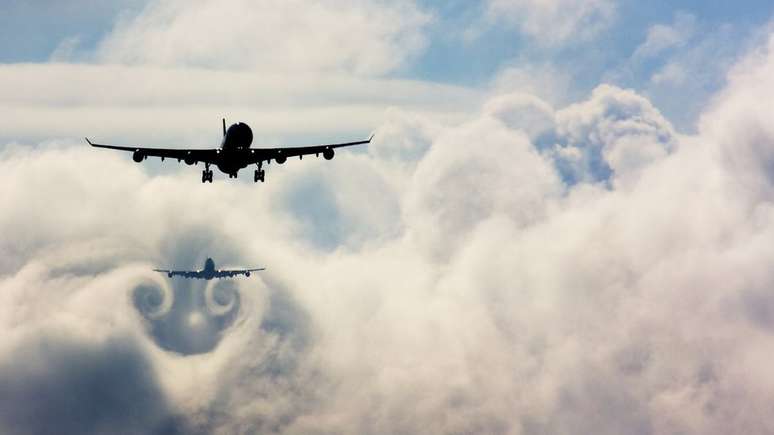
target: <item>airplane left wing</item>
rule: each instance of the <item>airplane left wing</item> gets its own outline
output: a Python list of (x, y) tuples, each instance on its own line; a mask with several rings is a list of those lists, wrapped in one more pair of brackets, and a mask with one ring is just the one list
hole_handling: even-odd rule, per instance
[(335, 148), (346, 147), (371, 143), (373, 135), (366, 140), (344, 143), (326, 144), (298, 147), (257, 148), (251, 149), (251, 163), (274, 160), (282, 164), (286, 158), (313, 154), (318, 155), (322, 154), (325, 158), (329, 160), (333, 158)]
[(251, 272), (260, 271), (265, 270), (265, 268), (257, 268), (255, 269), (229, 270), (221, 270), (216, 273), (216, 277), (231, 277), (239, 275), (244, 275), (249, 277)]
[(153, 269), (154, 271), (162, 273), (166, 273), (169, 277), (180, 276), (187, 278), (197, 277), (198, 273), (199, 272), (189, 271), (181, 271), (171, 270), (157, 269)]
[(166, 158), (170, 158), (184, 161), (188, 164), (193, 164), (197, 162), (215, 163), (219, 149), (181, 149), (159, 148), (151, 148), (122, 146), (93, 143), (87, 138), (84, 139), (93, 147), (132, 152), (133, 158), (136, 162), (140, 162), (148, 157), (159, 157), (163, 160)]

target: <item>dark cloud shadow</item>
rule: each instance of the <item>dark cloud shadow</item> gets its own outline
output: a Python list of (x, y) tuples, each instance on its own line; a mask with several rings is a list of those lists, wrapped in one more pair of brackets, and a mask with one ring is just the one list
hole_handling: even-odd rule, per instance
[(133, 340), (125, 338), (113, 338), (102, 344), (91, 344), (50, 336), (25, 342), (12, 353), (12, 358), (0, 365), (0, 432), (7, 434), (109, 434), (116, 433), (179, 434), (188, 433), (184, 420), (173, 412), (158, 384), (153, 369)]

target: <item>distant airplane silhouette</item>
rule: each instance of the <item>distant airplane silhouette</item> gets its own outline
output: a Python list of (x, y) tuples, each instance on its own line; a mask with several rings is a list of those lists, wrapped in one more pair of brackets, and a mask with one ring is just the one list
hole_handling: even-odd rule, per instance
[(241, 122), (231, 125), (227, 130), (225, 118), (223, 120), (223, 137), (220, 148), (206, 149), (183, 149), (149, 148), (111, 145), (92, 143), (88, 138), (84, 138), (91, 146), (132, 152), (134, 161), (139, 163), (150, 157), (170, 158), (184, 161), (187, 165), (195, 165), (202, 161), (205, 165), (201, 179), (202, 183), (213, 181), (213, 173), (209, 165), (216, 165), (221, 172), (228, 174), (230, 178), (237, 178), (238, 171), (254, 163), (257, 167), (254, 173), (254, 182), (265, 181), (265, 172), (262, 168), (263, 162), (270, 163), (272, 159), (281, 165), (290, 157), (314, 154), (318, 157), (321, 153), (326, 160), (333, 160), (335, 148), (371, 143), (372, 135), (368, 140), (344, 143), (296, 147), (262, 148), (250, 148), (253, 138), (252, 129), (246, 124)]
[(196, 271), (165, 270), (163, 269), (153, 269), (157, 272), (167, 273), (168, 277), (181, 276), (185, 278), (201, 279), (210, 280), (216, 278), (231, 278), (238, 275), (250, 276), (252, 272), (265, 270), (265, 268), (230, 270), (219, 270), (215, 269), (215, 263), (211, 258), (207, 258), (204, 265), (204, 269)]

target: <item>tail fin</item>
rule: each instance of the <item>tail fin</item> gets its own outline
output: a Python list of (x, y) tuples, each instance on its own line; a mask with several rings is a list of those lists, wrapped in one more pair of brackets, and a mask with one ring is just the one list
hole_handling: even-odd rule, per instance
[(224, 117), (222, 120), (223, 134), (224, 138), (226, 134), (226, 121)]

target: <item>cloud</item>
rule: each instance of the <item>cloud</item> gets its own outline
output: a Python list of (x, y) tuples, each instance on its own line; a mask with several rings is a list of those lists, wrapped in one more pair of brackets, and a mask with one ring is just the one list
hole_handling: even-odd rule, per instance
[[(52, 55), (53, 63), (0, 65), (0, 87), (6, 97), (0, 107), (5, 120), (0, 126), (2, 140), (30, 142), (87, 136), (104, 141), (114, 140), (160, 146), (188, 145), (208, 148), (219, 141), (219, 118), (247, 121), (253, 128), (257, 145), (298, 145), (345, 140), (355, 135), (365, 136), (381, 123), (388, 109), (395, 107), (441, 120), (466, 116), (482, 98), (479, 90), (396, 77), (405, 63), (424, 51), (425, 26), (433, 17), (410, 1), (389, 3), (366, 0), (339, 2), (264, 2), (257, 4), (236, 0), (227, 4), (208, 1), (186, 2), (150, 2), (138, 13), (125, 12), (113, 29), (91, 52), (74, 37), (63, 40)], [(200, 32), (216, 23), (230, 27), (228, 32)], [(77, 60), (67, 57), (77, 47)], [(32, 83), (36, 92), (22, 91)], [(90, 63), (75, 62), (90, 58)]]
[(81, 42), (80, 38), (76, 36), (72, 36), (64, 39), (59, 43), (50, 56), (50, 61), (54, 62), (58, 62), (65, 61), (68, 59), (72, 59), (78, 47)]
[(630, 58), (608, 74), (608, 80), (620, 86), (636, 87), (656, 104), (681, 131), (696, 131), (698, 118), (712, 96), (724, 87), (727, 73), (736, 62), (754, 47), (759, 46), (766, 38), (760, 34), (760, 29), (726, 23), (711, 24), (685, 12), (676, 12), (671, 23), (654, 24), (650, 27), (644, 41), (635, 49)]
[(684, 46), (693, 35), (695, 33), (697, 24), (695, 15), (684, 12), (675, 13), (674, 22), (668, 25), (662, 24), (658, 24), (651, 26), (648, 30), (645, 41), (636, 48), (632, 58), (639, 59), (643, 59), (655, 56), (666, 50)]
[[(571, 96), (571, 75), (565, 70), (561, 70), (551, 64), (534, 64), (524, 61), (518, 66), (508, 67), (499, 72), (493, 81), (493, 93), (497, 95), (512, 92), (526, 93), (540, 98), (552, 104), (566, 104)], [(583, 97), (578, 95), (578, 99)]]
[(456, 244), (463, 240), (478, 221), (492, 215), (505, 214), (517, 224), (526, 226), (544, 217), (547, 201), (561, 190), (559, 179), (552, 166), (533, 149), (527, 136), (520, 131), (510, 130), (498, 120), (484, 116), (480, 119), (450, 130), (436, 140), (431, 149), (419, 164), (413, 176), (406, 211), (411, 220), (410, 228), (421, 241), (427, 239), (428, 245), (439, 254), (448, 255)]
[[(582, 179), (588, 177), (593, 180), (607, 179), (612, 175), (621, 178), (637, 173), (641, 168), (665, 156), (675, 145), (675, 133), (671, 125), (648, 100), (631, 91), (622, 90), (611, 86), (602, 85), (596, 89), (589, 101), (573, 105), (561, 110), (556, 116), (561, 143), (556, 152), (560, 160), (564, 157), (572, 157), (565, 161), (566, 167), (580, 166), (572, 170), (572, 179)], [(579, 150), (580, 153), (566, 153), (568, 149)]]
[[(767, 411), (774, 396), (774, 383), (767, 361), (772, 350), (774, 227), (774, 138), (766, 96), (774, 92), (774, 43), (767, 43), (733, 69), (727, 86), (704, 111), (696, 135), (679, 135), (654, 104), (633, 90), (603, 84), (582, 100), (569, 105), (546, 101), (515, 84), (456, 118), (408, 107), (391, 109), (366, 152), (341, 152), (331, 163), (310, 158), (268, 168), (268, 183), (228, 182), (198, 183), (198, 167), (164, 171), (134, 164), (128, 156), (92, 150), (69, 140), (5, 145), (0, 153), (0, 197), (13, 206), (0, 209), (0, 290), (0, 373), (1, 433), (25, 433), (59, 428), (98, 434), (117, 419), (129, 431), (199, 433), (695, 433), (771, 433)], [(152, 267), (196, 267), (207, 255), (228, 266), (265, 265), (269, 270), (225, 288), (173, 281), (151, 271)], [(10, 92), (11, 107), (23, 108), (39, 98), (37, 125), (60, 124), (42, 109), (58, 101), (87, 107), (103, 97), (69, 90), (81, 68), (59, 65), (71, 78), (50, 84), (43, 97)], [(145, 112), (154, 93), (114, 86), (112, 97)], [(160, 85), (170, 112), (186, 108), (186, 92)], [(93, 65), (86, 82), (98, 80), (98, 72), (155, 71), (150, 67)], [(164, 85), (180, 80), (183, 90), (196, 88), (181, 72), (157, 71)], [(256, 98), (226, 84), (223, 93), (241, 102)], [(192, 92), (190, 104), (209, 105), (210, 91)], [(73, 412), (62, 412), (76, 393), (81, 398)], [(183, 126), (170, 119), (172, 134), (184, 136)], [(401, 82), (397, 89), (433, 89)]]
[(5, 433), (13, 434), (34, 433), (81, 433), (102, 434), (115, 433), (117, 429), (124, 433), (174, 434), (187, 432), (185, 421), (174, 413), (155, 377), (154, 369), (142, 352), (130, 339), (113, 338), (102, 344), (87, 344), (74, 341), (67, 335), (43, 334), (13, 350), (15, 357), (0, 365), (0, 401), (4, 404), (0, 417), (0, 425)]
[[(397, 232), (385, 239), (365, 230), (360, 243), (349, 244), (346, 233), (371, 226), (367, 216), (331, 239), (333, 250), (316, 251), (313, 234), (297, 231), (304, 212), (282, 202), (287, 190), (324, 167), (315, 160), (270, 169), (270, 182), (259, 191), (253, 184), (197, 184), (189, 171), (160, 176), (146, 175), (131, 160), (66, 145), (4, 151), (1, 183), (17, 206), (3, 211), (3, 253), (6, 262), (2, 282), (4, 328), (15, 343), (41, 343), (43, 325), (55, 325), (60, 335), (99, 342), (99, 337), (135, 336), (137, 344), (131, 354), (95, 351), (94, 364), (111, 368), (113, 356), (141, 354), (156, 375), (147, 382), (158, 398), (144, 428), (176, 422), (193, 431), (222, 431), (383, 433), (429, 431), (435, 433), (473, 432), (572, 433), (669, 432), (728, 433), (743, 425), (751, 433), (766, 433), (768, 423), (759, 414), (774, 392), (759, 358), (770, 344), (766, 290), (774, 281), (766, 260), (772, 258), (771, 183), (766, 176), (766, 145), (774, 142), (765, 125), (764, 106), (746, 106), (744, 96), (768, 89), (769, 54), (738, 68), (732, 85), (706, 116), (707, 128), (695, 137), (677, 136), (644, 97), (610, 86), (599, 87), (585, 102), (554, 110), (557, 137), (584, 152), (598, 152), (617, 177), (636, 169), (638, 177), (600, 187), (591, 168), (581, 166), (577, 182), (565, 184), (552, 156), (535, 145), (508, 109), (528, 102), (550, 114), (551, 108), (521, 95), (497, 97), (476, 118), (450, 127), (414, 120), (392, 134), (430, 138), (429, 148), (394, 161), (385, 142), (366, 155), (337, 158), (325, 171), (330, 190), (353, 189), (342, 198), (320, 200), (345, 216), (367, 203), (395, 202)], [(239, 281), (240, 304), (234, 322), (220, 330), (215, 345), (184, 356), (182, 335), (159, 335), (129, 297), (148, 278), (163, 288), (166, 278), (146, 272), (155, 264), (195, 264), (205, 254), (233, 263), (259, 262), (270, 269), (254, 281)], [(65, 378), (62, 390), (79, 389), (92, 377), (72, 377), (67, 365), (55, 365), (40, 382), (47, 392)], [(723, 127), (761, 132), (726, 144)], [(6, 364), (21, 365), (19, 345), (3, 345)], [(716, 152), (733, 149), (744, 165), (731, 164)], [(378, 178), (398, 173), (408, 182), (395, 184)], [(101, 417), (87, 414), (84, 428), (98, 427)], [(66, 352), (77, 353), (78, 345), (57, 339)], [(110, 174), (110, 183), (93, 183), (94, 174)], [(3, 420), (10, 429), (29, 428), (16, 420)], [(382, 169), (370, 174), (356, 169), (365, 164)], [(750, 179), (757, 190), (743, 188)], [(392, 187), (368, 193), (381, 184)]]
[(774, 153), (769, 141), (772, 134), (771, 125), (766, 121), (765, 102), (773, 92), (774, 86), (770, 74), (774, 69), (772, 52), (774, 52), (774, 39), (770, 35), (767, 41), (731, 69), (728, 79), (729, 85), (714, 98), (710, 109), (703, 114), (699, 123), (701, 131), (715, 139), (720, 145), (721, 158), (747, 186), (764, 195), (769, 195), (774, 175)]
[(611, 0), (583, 0), (579, 1), (567, 0), (489, 0), (487, 4), (488, 14), (493, 20), (500, 20), (514, 25), (523, 33), (531, 37), (540, 43), (548, 45), (557, 45), (591, 38), (604, 29), (612, 22), (616, 14), (616, 3)]
[[(101, 61), (113, 63), (190, 66), (214, 69), (241, 69), (253, 71), (340, 71), (366, 75), (382, 74), (400, 67), (408, 59), (422, 50), (426, 44), (422, 29), (432, 17), (410, 0), (387, 3), (369, 0), (319, 1), (310, 3), (301, 1), (271, 1), (258, 3), (242, 0), (217, 1), (201, 0), (192, 3), (182, 1), (150, 2), (138, 16), (123, 20), (101, 44), (97, 56)], [(222, 29), (213, 32), (206, 29)]]
[[(2, 420), (3, 432), (45, 431), (34, 421), (12, 417), (32, 412), (47, 416), (45, 424), (60, 424), (79, 432), (102, 433), (114, 414), (122, 411), (129, 432), (170, 431), (179, 422), (180, 432), (208, 432), (229, 427), (283, 428), (310, 404), (309, 399), (317, 392), (316, 369), (310, 355), (316, 340), (306, 309), (298, 303), (283, 279), (255, 276), (252, 281), (221, 289), (219, 283), (203, 288), (189, 282), (171, 282), (150, 270), (157, 265), (188, 267), (201, 264), (205, 256), (212, 256), (225, 266), (265, 265), (267, 257), (280, 258), (280, 246), (253, 236), (268, 229), (282, 241), (292, 232), (291, 226), (260, 224), (268, 209), (262, 199), (253, 211), (243, 210), (230, 218), (215, 217), (226, 207), (217, 197), (237, 199), (236, 191), (203, 191), (200, 198), (183, 195), (187, 181), (177, 187), (175, 177), (149, 178), (120, 158), (95, 155), (82, 147), (54, 146), (4, 151), (2, 167), (22, 184), (7, 189), (17, 206), (14, 213), (3, 213), (3, 227), (16, 229), (16, 237), (2, 242), (2, 323), (6, 333), (0, 347), (9, 367), (28, 367), (27, 361), (51, 363), (28, 375), (21, 369), (5, 373), (15, 392), (39, 384), (42, 392), (56, 392), (49, 404), (18, 403), (22, 411)], [(49, 189), (46, 195), (31, 196), (18, 186), (33, 187), (36, 172), (42, 183), (61, 186), (68, 194)], [(70, 397), (79, 393), (84, 409), (78, 414), (61, 411), (57, 397)], [(209, 212), (179, 218), (190, 203), (210, 204)], [(133, 344), (126, 353), (104, 344), (117, 337), (127, 337)], [(18, 348), (45, 348), (48, 339), (63, 349), (46, 353), (25, 353)], [(306, 268), (301, 261), (279, 261), (271, 267), (279, 273), (283, 265)], [(220, 383), (241, 384), (251, 378), (250, 387), (236, 391)], [(94, 177), (110, 176), (112, 188), (100, 190), (108, 184), (92, 182)], [(75, 375), (80, 363), (92, 368), (84, 375)], [(238, 409), (257, 406), (262, 396), (265, 410)], [(171, 191), (178, 191), (180, 202), (168, 200)], [(142, 405), (132, 409), (125, 401), (142, 401)], [(100, 377), (115, 378), (115, 389)], [(67, 353), (66, 362), (58, 363), (58, 353)], [(210, 225), (219, 220), (224, 224), (220, 229)], [(127, 371), (137, 365), (143, 374)], [(137, 417), (147, 407), (148, 417)], [(116, 395), (104, 397), (104, 388)], [(90, 201), (77, 205), (80, 199), (89, 197)], [(29, 379), (29, 384), (11, 381)], [(50, 338), (49, 329), (58, 333)]]
[[(16, 64), (0, 66), (0, 88), (7, 97), (0, 106), (3, 119), (0, 123), (0, 136), (20, 141), (37, 141), (67, 137), (80, 138), (87, 135), (94, 138), (142, 143), (151, 146), (168, 146), (182, 144), (209, 148), (220, 140), (220, 117), (226, 117), (228, 121), (246, 121), (253, 128), (257, 145), (301, 145), (313, 141), (329, 142), (357, 135), (365, 136), (379, 125), (389, 108), (396, 107), (440, 120), (466, 117), (473, 104), (483, 99), (479, 91), (453, 86), (410, 80), (360, 78), (344, 74), (262, 74), (194, 69), (68, 64)], [(37, 91), (33, 93), (23, 91), (27, 83), (35, 83)]]

